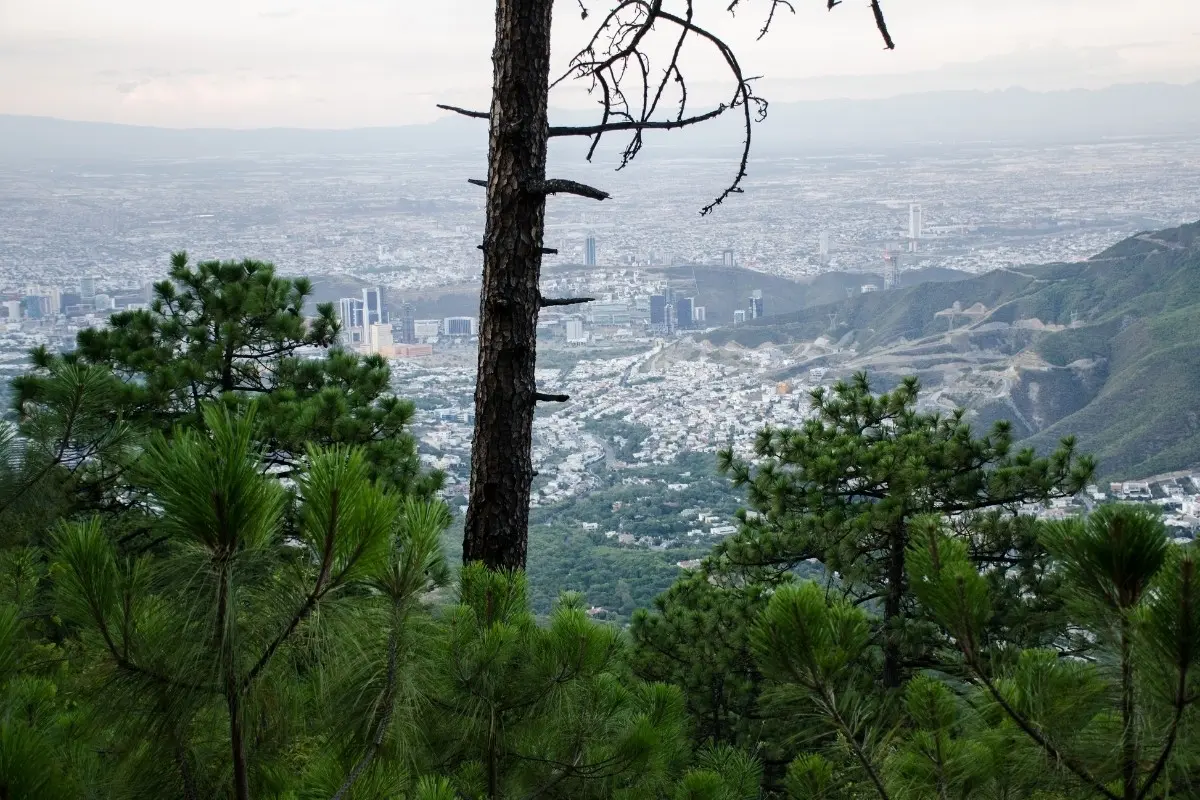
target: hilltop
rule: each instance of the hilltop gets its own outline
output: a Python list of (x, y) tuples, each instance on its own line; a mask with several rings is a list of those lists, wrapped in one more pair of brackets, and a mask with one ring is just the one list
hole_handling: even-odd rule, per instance
[(876, 374), (882, 387), (904, 374), (918, 374), (929, 391), (929, 401), (943, 406), (966, 405), (981, 425), (1002, 417), (1012, 420), (1018, 436), (1042, 450), (1067, 434), (1077, 434), (1081, 447), (1098, 455), (1103, 477), (1135, 477), (1190, 468), (1200, 464), (1200, 236), (1200, 222), (1165, 230), (1137, 234), (1084, 261), (1001, 270), (961, 280), (914, 285), (893, 291), (870, 293), (759, 320), (742, 329), (717, 331), (707, 336), (714, 345), (731, 342), (750, 347), (766, 342), (796, 343), (801, 366), (788, 369), (793, 376), (822, 365), (838, 375), (861, 369)]

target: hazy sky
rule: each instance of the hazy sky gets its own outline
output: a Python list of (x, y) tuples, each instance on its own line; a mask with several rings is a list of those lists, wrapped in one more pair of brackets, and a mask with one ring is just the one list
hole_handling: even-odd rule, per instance
[[(422, 122), (438, 116), (434, 102), (487, 107), (494, 0), (62, 0), (0, 0), (0, 112), (168, 126), (260, 127), (265, 126), (346, 127)], [(849, 0), (827, 13), (824, 0), (794, 0), (798, 14), (782, 16), (766, 40), (753, 42), (768, 0), (751, 0), (735, 20), (723, 11), (728, 0), (697, 0), (697, 21), (731, 40), (749, 73), (765, 75), (758, 90), (773, 100), (876, 96), (937, 89), (1067, 88), (1149, 80), (1180, 82), (1200, 80), (1200, 1), (1182, 0), (882, 0), (898, 49), (884, 52), (866, 0)], [(587, 34), (574, 0), (556, 0), (555, 62), (563, 65)], [(697, 50), (690, 79), (697, 93), (714, 97), (722, 74)], [(587, 100), (571, 89), (553, 96), (552, 106), (576, 106)], [(612, 0), (585, 0), (597, 17)]]

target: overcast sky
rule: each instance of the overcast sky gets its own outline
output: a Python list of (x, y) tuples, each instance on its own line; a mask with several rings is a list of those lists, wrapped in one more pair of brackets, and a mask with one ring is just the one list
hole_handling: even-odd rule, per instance
[[(0, 112), (178, 127), (352, 127), (429, 121), (438, 115), (434, 102), (487, 107), (495, 0), (0, 0)], [(734, 20), (723, 10), (727, 0), (697, 0), (697, 21), (732, 41), (749, 74), (764, 75), (758, 91), (773, 100), (882, 96), (937, 89), (1072, 88), (1151, 80), (1177, 82), (1200, 80), (1200, 0), (882, 0), (898, 49), (884, 52), (866, 0), (847, 0), (830, 13), (822, 0), (794, 0), (798, 14), (782, 16), (765, 40), (753, 42), (768, 0), (750, 0)], [(574, 0), (556, 0), (555, 64), (563, 65), (587, 34)], [(720, 88), (721, 72), (697, 49), (690, 83), (709, 97)], [(578, 106), (587, 99), (570, 89), (551, 98), (555, 107)], [(612, 0), (584, 0), (597, 16)]]

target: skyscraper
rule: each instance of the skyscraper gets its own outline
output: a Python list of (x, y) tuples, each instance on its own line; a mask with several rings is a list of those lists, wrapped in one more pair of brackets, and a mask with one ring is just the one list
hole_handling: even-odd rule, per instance
[(819, 250), (819, 259), (820, 263), (824, 264), (828, 262), (829, 254), (829, 237), (827, 232), (823, 231), (819, 235), (819, 240), (818, 244)]
[(761, 290), (753, 290), (749, 299), (748, 312), (747, 316), (751, 319), (758, 319), (764, 317), (764, 307), (763, 294)]
[(693, 323), (702, 323), (706, 322), (706, 306), (693, 306)]
[(415, 326), (415, 307), (410, 303), (404, 303), (402, 306), (400, 322), (400, 337), (399, 341), (406, 344), (411, 344), (416, 342)]
[(900, 284), (900, 257), (899, 253), (889, 250), (885, 250), (884, 257), (885, 262), (884, 275), (884, 290), (888, 290), (898, 288)]
[(922, 236), (922, 228), (923, 224), (921, 204), (912, 203), (909, 207), (909, 234), (908, 238), (911, 240), (919, 240)]
[(746, 317), (746, 311), (741, 309), (736, 309), (733, 313), (733, 322), (735, 326), (744, 324)]
[(80, 279), (80, 297), (86, 304), (93, 300), (96, 294), (96, 281), (95, 277), (89, 276), (85, 276)]
[(363, 316), (362, 327), (368, 327), (374, 324), (385, 322), (382, 290), (378, 287), (363, 288), (363, 297), (362, 302)]
[(356, 328), (364, 327), (363, 301), (357, 298), (342, 298), (338, 301), (337, 310), (337, 316), (341, 324), (343, 329)]
[(729, 267), (735, 266), (734, 251), (731, 249), (727, 249), (723, 251), (722, 262), (724, 266)]
[(585, 253), (584, 251), (585, 266), (597, 266), (597, 249), (595, 236), (590, 234), (586, 237), (585, 244)]
[(665, 328), (667, 324), (667, 299), (665, 295), (653, 295), (650, 299), (650, 322), (651, 326), (656, 326)]
[(677, 328), (681, 330), (691, 329), (693, 320), (694, 298), (679, 298), (675, 304), (676, 312)]

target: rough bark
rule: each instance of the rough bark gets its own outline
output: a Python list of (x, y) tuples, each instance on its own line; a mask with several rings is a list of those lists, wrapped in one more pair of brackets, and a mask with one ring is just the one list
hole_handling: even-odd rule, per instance
[(494, 80), (490, 116), (488, 177), (474, 434), (469, 505), (465, 523), (463, 562), (481, 561), (493, 569), (525, 568), (530, 491), (533, 475), (531, 445), (536, 394), (534, 373), (537, 312), (540, 306), (539, 284), (544, 226), (546, 153), (552, 3), (547, 0), (496, 0), (496, 39), (493, 55)]

